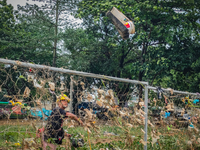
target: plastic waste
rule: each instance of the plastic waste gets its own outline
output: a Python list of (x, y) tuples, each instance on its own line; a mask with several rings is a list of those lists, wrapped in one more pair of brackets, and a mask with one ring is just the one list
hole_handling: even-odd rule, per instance
[(195, 99), (193, 102), (193, 104), (199, 103), (199, 99)]
[[(44, 108), (43, 107), (41, 112), (39, 109), (34, 111), (32, 110), (30, 110), (32, 116), (36, 117), (40, 117), (42, 119), (43, 118), (42, 113), (43, 110), (43, 112), (46, 116), (50, 116), (52, 111), (53, 110), (47, 110)], [(46, 117), (43, 119), (47, 120), (47, 117)]]
[(164, 118), (166, 118), (170, 116), (170, 112), (165, 112), (165, 114)]

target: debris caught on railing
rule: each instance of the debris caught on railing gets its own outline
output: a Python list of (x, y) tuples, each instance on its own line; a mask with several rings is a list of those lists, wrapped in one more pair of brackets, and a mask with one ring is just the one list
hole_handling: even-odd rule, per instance
[[(192, 97), (187, 95), (177, 94), (177, 92), (169, 88), (165, 90), (160, 87), (157, 92), (149, 96), (148, 106), (145, 106), (144, 94), (141, 98), (138, 95), (140, 90), (133, 90), (132, 84), (103, 79), (84, 77), (77, 75), (72, 76), (66, 73), (53, 73), (44, 69), (38, 69), (33, 67), (28, 72), (26, 68), (21, 67), (19, 61), (16, 65), (16, 67), (12, 65), (8, 68), (3, 67), (2, 72), (9, 74), (9, 78), (5, 82), (1, 82), (0, 89), (2, 97), (0, 104), (5, 107), (0, 108), (0, 116), (7, 120), (3, 123), (11, 122), (12, 118), (16, 118), (15, 124), (21, 122), (23, 129), (23, 135), (21, 129), (19, 129), (20, 125), (13, 127), (18, 129), (15, 131), (21, 136), (25, 135), (32, 138), (24, 138), (23, 142), (21, 138), (20, 144), (30, 150), (32, 145), (40, 149), (42, 141), (34, 140), (35, 133), (31, 133), (32, 130), (38, 130), (39, 128), (30, 129), (30, 126), (23, 126), (22, 121), (28, 123), (35, 122), (42, 125), (45, 129), (45, 123), (51, 119), (51, 115), (52, 109), (61, 104), (55, 103), (59, 95), (70, 95), (70, 98), (64, 98), (69, 102), (62, 108), (69, 106), (70, 99), (73, 103), (73, 113), (78, 116), (74, 121), (72, 116), (67, 118), (63, 115), (59, 122), (52, 122), (52, 125), (59, 124), (70, 133), (75, 134), (81, 134), (85, 142), (82, 146), (87, 149), (91, 146), (91, 149), (100, 149), (100, 143), (103, 149), (110, 149), (120, 147), (119, 149), (130, 149), (133, 147), (139, 147), (138, 149), (148, 144), (148, 147), (157, 147), (163, 149), (166, 141), (176, 146), (181, 147), (185, 146), (189, 149), (200, 146), (199, 126), (200, 118), (199, 100), (197, 96)], [(10, 129), (14, 125), (9, 123), (2, 132), (9, 135)], [(64, 80), (71, 78), (73, 89)], [(144, 126), (147, 119), (148, 131), (144, 130)], [(8, 145), (21, 146), (14, 143), (7, 142)], [(83, 124), (81, 127), (77, 127), (81, 123), (76, 120), (82, 120)], [(147, 135), (148, 142), (145, 141), (144, 135)], [(38, 138), (42, 140), (42, 133)], [(12, 70), (11, 76), (8, 69)], [(59, 77), (63, 76), (62, 81)], [(61, 122), (66, 119), (69, 121)], [(145, 113), (146, 108), (149, 110)], [(71, 89), (69, 91), (64, 89)], [(68, 107), (64, 109), (67, 111)], [(60, 112), (57, 113), (58, 117)]]

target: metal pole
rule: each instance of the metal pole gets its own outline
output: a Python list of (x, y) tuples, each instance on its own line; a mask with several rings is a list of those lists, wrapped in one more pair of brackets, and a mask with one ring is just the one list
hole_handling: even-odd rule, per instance
[[(196, 95), (198, 94), (196, 93), (185, 92), (183, 91), (173, 90), (173, 93), (183, 94)], [(158, 90), (157, 89), (156, 87), (148, 86), (148, 89), (154, 90)], [(162, 88), (163, 91), (170, 92), (170, 89), (166, 89)]]
[(145, 125), (144, 129), (145, 133), (144, 136), (144, 140), (146, 143), (146, 145), (144, 145), (144, 150), (147, 150), (147, 134), (148, 120), (148, 85), (145, 85), (145, 108), (144, 106), (145, 110)]
[(147, 85), (148, 83), (148, 82), (133, 80), (120, 78), (109, 76), (101, 75), (90, 73), (85, 72), (77, 71), (66, 69), (53, 67), (42, 65), (40, 65), (28, 63), (17, 61), (9, 60), (0, 58), (0, 63), (8, 64), (12, 64), (14, 65), (28, 68), (43, 69), (45, 70), (58, 72), (65, 73), (73, 75), (79, 75), (83, 76), (88, 77), (98, 78), (106, 80), (110, 80), (122, 82), (137, 84)]
[(73, 109), (73, 105), (72, 107), (73, 103), (73, 76), (71, 76), (70, 79), (71, 79), (70, 82), (70, 106), (69, 104), (70, 108), (70, 112), (72, 113)]

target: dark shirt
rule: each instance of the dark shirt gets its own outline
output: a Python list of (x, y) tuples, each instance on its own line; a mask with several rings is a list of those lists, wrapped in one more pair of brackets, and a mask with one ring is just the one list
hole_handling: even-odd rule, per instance
[(66, 114), (65, 110), (62, 109), (58, 107), (54, 108), (51, 114), (48, 118), (47, 124), (46, 124), (44, 132), (44, 140), (46, 141), (51, 138), (54, 142), (58, 144), (62, 144), (62, 140), (64, 137), (64, 131), (62, 127), (64, 121), (66, 117)]

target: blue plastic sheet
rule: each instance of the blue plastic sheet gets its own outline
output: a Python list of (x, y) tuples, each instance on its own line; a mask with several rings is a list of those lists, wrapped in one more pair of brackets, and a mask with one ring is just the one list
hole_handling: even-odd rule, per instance
[(193, 102), (193, 104), (195, 104), (199, 102), (199, 99), (195, 99)]
[(47, 110), (44, 108), (42, 108), (43, 113), (47, 116), (50, 116), (52, 112), (52, 110)]
[(50, 117), (50, 115), (52, 111), (53, 110), (47, 110), (44, 108), (43, 107), (41, 112), (40, 110), (32, 111), (34, 110), (30, 110), (32, 116), (37, 117), (41, 117), (39, 118), (43, 119), (42, 113), (43, 110), (43, 113), (46, 115), (44, 116), (48, 116), (44, 118), (46, 121), (48, 117), (49, 115)]

